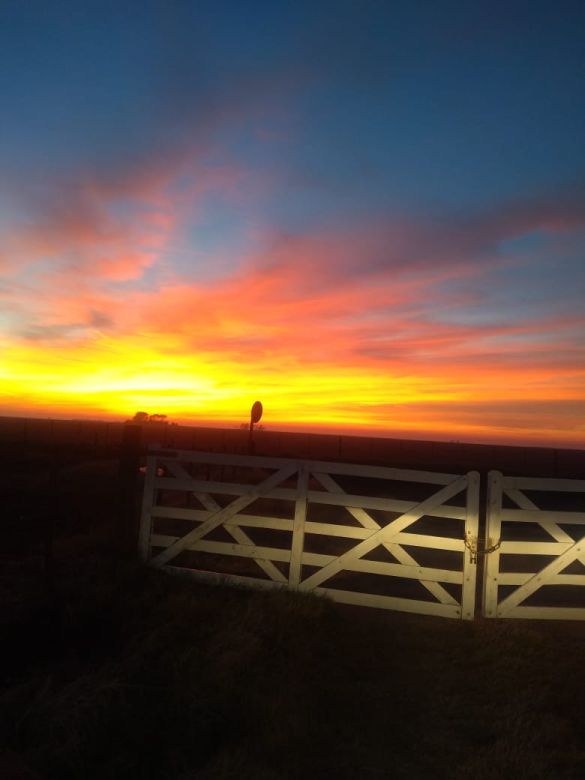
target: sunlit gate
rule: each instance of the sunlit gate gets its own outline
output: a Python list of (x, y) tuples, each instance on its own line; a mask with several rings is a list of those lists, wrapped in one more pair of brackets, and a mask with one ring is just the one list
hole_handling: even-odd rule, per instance
[(483, 615), (492, 618), (585, 619), (585, 480), (527, 478), (503, 476), (500, 472), (494, 471), (488, 475), (488, 488), (483, 605)]
[(140, 537), (141, 556), (153, 566), (188, 572), (201, 579), (270, 588), (274, 587), (316, 592), (345, 603), (465, 619), (473, 619), (476, 581), (476, 559), (468, 551), (477, 541), (479, 482), (478, 472), (458, 475), (370, 466), (182, 451), (164, 451), (148, 456)]

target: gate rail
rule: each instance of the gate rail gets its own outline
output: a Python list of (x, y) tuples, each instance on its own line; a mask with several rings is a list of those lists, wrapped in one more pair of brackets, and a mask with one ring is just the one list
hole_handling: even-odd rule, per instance
[(479, 534), (479, 474), (473, 471), (463, 475), (330, 462), (173, 450), (165, 450), (148, 454), (139, 545), (142, 559), (157, 567), (188, 573), (200, 579), (261, 587), (312, 591), (344, 603), (471, 620), (476, 612), (476, 581), (479, 561), (482, 577), (482, 616), (489, 618), (585, 619), (585, 480), (503, 476), (498, 470), (488, 474), (485, 526)]
[[(478, 534), (479, 475), (476, 471), (463, 475), (317, 461), (165, 450), (148, 455), (139, 543), (142, 559), (157, 567), (188, 572), (201, 579), (264, 587), (288, 588), (322, 594), (340, 602), (456, 618), (474, 619), (477, 560), (467, 554), (469, 540), (476, 542)], [(384, 588), (399, 581), (417, 581), (430, 599), (385, 593)], [(417, 561), (424, 548), (435, 552), (435, 565)], [(215, 565), (207, 568), (190, 561), (189, 555), (203, 555)], [(235, 559), (254, 568), (242, 574), (226, 564)], [(375, 592), (366, 592), (365, 579), (378, 576)], [(376, 494), (363, 495), (363, 482), (376, 486)], [(255, 515), (248, 512), (258, 500), (265, 507)], [(457, 568), (444, 561), (457, 552)], [(336, 587), (342, 579), (354, 586), (347, 589)], [(458, 503), (448, 503), (459, 495)]]
[[(569, 587), (577, 589), (577, 604), (585, 604), (585, 480), (553, 479), (503, 476), (499, 471), (491, 471), (488, 476), (488, 493), (485, 546), (492, 549), (485, 562), (482, 615), (489, 618), (585, 619), (585, 606), (567, 606)], [(542, 494), (553, 494), (552, 499), (572, 494), (580, 510), (562, 508), (541, 509), (535, 501), (543, 501)], [(514, 563), (508, 556), (516, 556), (516, 567), (512, 570)], [(529, 497), (527, 492), (536, 492), (537, 496)], [(501, 588), (508, 590), (507, 595), (502, 595)], [(523, 604), (527, 600), (532, 600), (531, 605)], [(515, 506), (504, 506), (504, 502)]]

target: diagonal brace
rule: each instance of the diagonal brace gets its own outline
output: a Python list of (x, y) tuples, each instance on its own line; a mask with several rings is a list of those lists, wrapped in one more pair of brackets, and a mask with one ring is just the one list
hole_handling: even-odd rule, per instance
[[(439, 583), (426, 580), (419, 580), (422, 586), (441, 603), (456, 605), (459, 604), (448, 591)], [(406, 566), (419, 566), (418, 562), (399, 544), (395, 542), (385, 542), (384, 546), (399, 563)], [(364, 527), (373, 530), (379, 530), (381, 527), (368, 512), (361, 508), (345, 507), (346, 511)], [(343, 489), (330, 475), (323, 473), (315, 473), (314, 476), (326, 490), (333, 493), (340, 494), (346, 493)]]
[(156, 567), (160, 567), (176, 556), (185, 549), (223, 523), (228, 519), (253, 502), (264, 493), (271, 490), (298, 470), (296, 463), (287, 466), (275, 473), (262, 482), (252, 488), (243, 495), (237, 498), (224, 508), (211, 514), (207, 520), (153, 558), (150, 564)]
[(515, 590), (497, 606), (498, 616), (503, 616), (517, 606), (529, 596), (541, 587), (546, 584), (549, 579), (560, 572), (564, 569), (577, 558), (579, 558), (585, 549), (585, 536), (576, 541), (555, 559), (540, 571), (536, 573), (526, 582)]
[(299, 587), (300, 590), (310, 590), (345, 568), (346, 563), (362, 557), (380, 544), (386, 543), (399, 533), (425, 515), (433, 508), (459, 493), (467, 487), (467, 476), (462, 476), (446, 486), (396, 519), (388, 525), (374, 532), (366, 539), (302, 582)]

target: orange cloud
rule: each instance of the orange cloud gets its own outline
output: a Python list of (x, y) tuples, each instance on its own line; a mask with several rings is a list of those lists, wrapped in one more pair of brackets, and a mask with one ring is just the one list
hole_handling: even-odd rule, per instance
[[(292, 236), (278, 233), (260, 250), (242, 257), (229, 275), (187, 282), (166, 258), (188, 218), (193, 218), (208, 187), (236, 191), (240, 173), (223, 168), (170, 196), (168, 176), (147, 181), (127, 214), (119, 206), (123, 190), (80, 189), (82, 206), (71, 218), (59, 206), (45, 224), (20, 234), (24, 268), (12, 278), (12, 293), (0, 290), (14, 334), (3, 345), (1, 402), (6, 410), (24, 408), (50, 414), (129, 415), (139, 408), (166, 413), (178, 419), (239, 421), (257, 396), (264, 402), (269, 426), (299, 425), (439, 436), (585, 444), (585, 431), (580, 404), (585, 394), (584, 318), (580, 314), (524, 312), (475, 319), (472, 315), (490, 302), (485, 275), (509, 262), (498, 253), (498, 241), (544, 219), (541, 209), (534, 217), (482, 218), (461, 227), (389, 224)], [(147, 268), (158, 274), (149, 284), (142, 283)]]

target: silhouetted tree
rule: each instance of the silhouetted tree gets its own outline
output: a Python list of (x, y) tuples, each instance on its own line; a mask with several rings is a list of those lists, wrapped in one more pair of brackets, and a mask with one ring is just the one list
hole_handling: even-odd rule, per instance
[(145, 423), (149, 422), (156, 423), (163, 423), (168, 424), (168, 416), (165, 414), (150, 414), (144, 411), (140, 411), (135, 413), (134, 417), (132, 418), (132, 422), (139, 423)]

